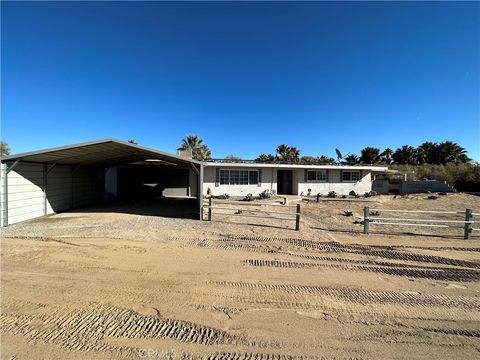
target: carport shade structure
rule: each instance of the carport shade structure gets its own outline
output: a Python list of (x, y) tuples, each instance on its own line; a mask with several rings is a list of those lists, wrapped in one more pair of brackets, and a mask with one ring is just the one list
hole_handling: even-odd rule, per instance
[[(2, 178), (3, 182), (2, 195), (3, 226), (8, 225), (8, 208), (9, 204), (8, 195), (9, 191), (8, 174), (18, 166), (22, 164), (39, 164), (44, 166), (44, 176), (57, 166), (72, 166), (72, 180), (75, 170), (82, 167), (108, 167), (150, 160), (155, 160), (157, 165), (182, 166), (191, 169), (197, 176), (197, 194), (199, 219), (202, 215), (203, 183), (203, 166), (201, 162), (186, 158), (116, 139), (105, 139), (101, 140), (59, 147), (7, 156), (1, 159), (3, 170)], [(48, 195), (43, 188), (44, 198)]]

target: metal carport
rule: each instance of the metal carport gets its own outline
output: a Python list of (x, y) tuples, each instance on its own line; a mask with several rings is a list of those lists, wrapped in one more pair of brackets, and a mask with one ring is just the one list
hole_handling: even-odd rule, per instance
[(101, 176), (107, 167), (129, 164), (136, 162), (154, 161), (158, 164), (164, 164), (170, 167), (186, 168), (191, 169), (196, 176), (196, 195), (200, 220), (203, 194), (203, 166), (201, 162), (115, 139), (106, 139), (95, 141), (13, 155), (2, 158), (1, 163), (0, 192), (0, 222), (3, 226), (95, 203), (104, 199), (104, 185), (101, 181)]

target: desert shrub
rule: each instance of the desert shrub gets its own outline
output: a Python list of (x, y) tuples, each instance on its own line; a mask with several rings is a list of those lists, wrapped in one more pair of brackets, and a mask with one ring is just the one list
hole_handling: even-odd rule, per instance
[(353, 216), (353, 212), (351, 211), (349, 211), (345, 210), (344, 212), (344, 216), (349, 217)]
[(347, 199), (347, 196), (346, 195), (342, 195), (342, 199)]
[(259, 194), (259, 198), (262, 199), (267, 199), (271, 198), (273, 194), (270, 190), (267, 189), (265, 190)]
[(357, 193), (353, 190), (352, 189), (349, 193), (350, 196), (355, 196), (356, 194)]
[(331, 198), (335, 198), (337, 197), (337, 193), (335, 191), (331, 191), (328, 193), (328, 197)]
[(253, 201), (254, 199), (253, 194), (250, 193), (246, 195), (243, 200), (246, 201)]
[(364, 195), (365, 198), (371, 197), (371, 196), (370, 192), (365, 192)]

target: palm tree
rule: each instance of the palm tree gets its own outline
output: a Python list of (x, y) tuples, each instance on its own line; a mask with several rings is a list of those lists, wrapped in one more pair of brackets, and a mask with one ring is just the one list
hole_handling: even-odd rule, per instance
[(202, 160), (206, 160), (211, 159), (211, 153), (208, 147), (204, 145), (202, 139), (196, 135), (188, 135), (182, 140), (182, 144), (178, 150), (191, 150), (193, 159)]
[(379, 148), (369, 147), (365, 147), (365, 148), (361, 150), (361, 154), (360, 159), (361, 162), (367, 164), (372, 164), (377, 163), (380, 157), (380, 150)]
[(295, 147), (290, 147), (290, 148), (287, 154), (287, 161), (292, 162), (299, 162), (300, 158), (300, 151)]
[(451, 162), (468, 162), (469, 160), (466, 149), (460, 146), (456, 143), (451, 141), (445, 141), (445, 142), (438, 144), (437, 151), (438, 151), (439, 163), (444, 164)]
[(418, 153), (418, 157), (423, 160), (423, 163), (432, 164), (438, 164), (438, 145), (437, 143), (429, 142), (423, 142), (417, 149)]
[(284, 161), (288, 161), (288, 154), (290, 150), (290, 148), (288, 145), (284, 144), (280, 145), (279, 145), (276, 150), (276, 155), (279, 160)]
[(360, 162), (359, 157), (353, 154), (349, 154), (344, 158), (344, 162), (348, 165), (355, 165), (359, 163)]
[(255, 161), (264, 162), (271, 162), (275, 161), (275, 156), (271, 154), (266, 154), (262, 153), (259, 157), (255, 159)]
[(417, 149), (413, 147), (408, 145), (405, 145), (400, 148), (399, 148), (393, 153), (392, 157), (395, 163), (400, 164), (408, 164), (412, 165), (417, 163), (417, 157), (418, 153)]
[(393, 150), (389, 148), (386, 148), (380, 155), (382, 159), (385, 163), (390, 164), (392, 161)]
[(211, 152), (209, 148), (205, 145), (201, 145), (193, 154), (193, 158), (197, 160), (210, 160), (211, 158)]

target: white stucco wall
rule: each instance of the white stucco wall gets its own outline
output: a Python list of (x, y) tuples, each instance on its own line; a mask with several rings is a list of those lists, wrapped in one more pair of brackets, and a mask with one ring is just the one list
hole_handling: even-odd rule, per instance
[[(370, 171), (364, 170), (361, 171), (361, 177), (359, 181), (340, 181), (340, 177), (341, 171), (337, 169), (333, 170), (329, 170), (328, 182), (310, 181), (305, 181), (305, 169), (296, 169), (291, 171), (293, 171), (292, 186), (293, 194), (302, 195), (307, 195), (309, 189), (311, 189), (311, 194), (315, 195), (319, 193), (326, 196), (330, 191), (334, 191), (340, 195), (348, 195), (351, 190), (355, 191), (358, 195), (372, 190), (372, 183)], [(231, 196), (244, 196), (251, 192), (255, 197), (261, 192), (267, 189), (277, 191), (277, 169), (267, 168), (262, 169), (261, 174), (261, 185), (220, 185), (216, 186), (215, 179), (215, 167), (205, 167), (203, 189), (205, 196), (209, 188), (212, 195), (218, 196), (223, 194), (227, 194)], [(245, 168), (234, 167), (236, 169), (249, 170), (253, 170), (251, 167)], [(229, 169), (224, 166), (223, 169)]]
[(361, 171), (361, 176), (360, 180), (355, 182), (345, 181), (340, 181), (341, 170), (329, 170), (328, 175), (328, 182), (310, 181), (305, 181), (304, 176), (305, 178), (304, 170), (296, 170), (294, 174), (298, 182), (298, 195), (305, 195), (308, 193), (308, 189), (311, 189), (311, 194), (315, 195), (319, 193), (326, 196), (330, 191), (334, 191), (340, 195), (348, 195), (351, 190), (355, 191), (358, 194), (363, 194), (372, 190), (371, 172), (365, 170)]
[[(267, 168), (261, 170), (261, 181), (260, 185), (225, 185), (219, 184), (217, 187), (215, 182), (216, 172), (216, 167), (205, 167), (204, 171), (203, 192), (205, 196), (209, 188), (211, 190), (211, 194), (217, 196), (225, 194), (232, 196), (244, 196), (250, 193), (257, 196), (265, 190), (273, 190), (276, 192), (277, 187), (276, 184), (276, 169)], [(235, 167), (234, 170), (257, 170), (251, 167), (244, 168)], [(225, 167), (221, 169), (229, 169)]]

